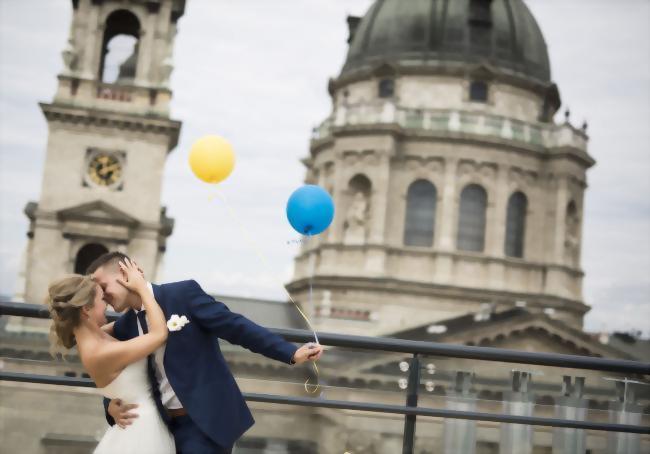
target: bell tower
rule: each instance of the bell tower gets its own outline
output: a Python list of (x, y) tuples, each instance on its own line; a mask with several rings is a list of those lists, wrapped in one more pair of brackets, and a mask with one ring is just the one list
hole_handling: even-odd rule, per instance
[(48, 140), (40, 200), (26, 204), (25, 212), (30, 222), (24, 272), (24, 300), (31, 303), (43, 301), (49, 281), (65, 273), (83, 273), (90, 262), (107, 250), (120, 250), (136, 258), (151, 279), (155, 277), (165, 251), (166, 241), (173, 231), (173, 219), (169, 218), (161, 204), (162, 175), (167, 155), (177, 144), (181, 123), (170, 118), (169, 105), (172, 93), (168, 84), (172, 69), (172, 51), (178, 20), (184, 14), (185, 0), (72, 0), (73, 13), (69, 36), (62, 54), (64, 66), (58, 77), (58, 88), (51, 103), (39, 103), (48, 124)]

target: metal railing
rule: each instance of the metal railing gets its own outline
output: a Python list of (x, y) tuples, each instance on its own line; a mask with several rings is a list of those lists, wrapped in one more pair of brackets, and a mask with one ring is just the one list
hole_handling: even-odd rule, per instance
[[(318, 333), (320, 344), (331, 346), (412, 355), (407, 387), (406, 405), (397, 405), (348, 401), (254, 393), (243, 393), (246, 400), (256, 402), (397, 414), (404, 415), (403, 454), (413, 454), (416, 417), (420, 416), (539, 426), (640, 434), (650, 435), (650, 427), (646, 426), (542, 417), (418, 407), (418, 392), (420, 380), (419, 358), (424, 355), (567, 368), (633, 374), (638, 376), (650, 375), (650, 364), (635, 361), (559, 354), (529, 352), (514, 350), (396, 339), (346, 335), (329, 333)], [(93, 382), (88, 379), (0, 371), (0, 380), (58, 385), (93, 387)], [(49, 318), (48, 309), (41, 305), (0, 302), (0, 315), (40, 318)], [(311, 331), (288, 329), (269, 329), (291, 342), (307, 342), (313, 339)], [(108, 314), (109, 320), (115, 319), (119, 314)]]

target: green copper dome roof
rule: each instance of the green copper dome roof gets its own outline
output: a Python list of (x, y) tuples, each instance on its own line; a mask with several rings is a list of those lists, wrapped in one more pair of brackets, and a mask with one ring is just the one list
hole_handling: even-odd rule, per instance
[(442, 68), (455, 66), (487, 64), (499, 71), (545, 83), (550, 83), (550, 67), (546, 44), (538, 24), (522, 0), (377, 0), (362, 19), (349, 18), (351, 37), (348, 55), (341, 73), (341, 77), (386, 62), (400, 67), (421, 68)]

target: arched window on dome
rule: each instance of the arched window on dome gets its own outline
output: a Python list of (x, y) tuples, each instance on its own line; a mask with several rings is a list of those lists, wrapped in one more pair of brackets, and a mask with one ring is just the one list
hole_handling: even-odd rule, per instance
[(527, 197), (521, 192), (516, 192), (510, 196), (507, 207), (506, 223), (505, 250), (505, 256), (523, 258), (527, 207)]
[(490, 27), (492, 24), (492, 13), (491, 8), (492, 0), (470, 0), (468, 19), (471, 26)]
[(492, 49), (492, 23), (491, 0), (470, 0), (468, 15), (470, 47), (470, 52), (477, 56), (490, 56)]
[(484, 81), (480, 80), (475, 80), (470, 83), (469, 95), (469, 99), (474, 102), (481, 102), (485, 103), (488, 99), (488, 83)]
[(99, 73), (100, 80), (105, 83), (132, 84), (135, 78), (138, 59), (139, 41), (141, 28), (139, 19), (131, 12), (122, 8), (111, 13), (106, 20), (105, 29), (102, 45)]
[(436, 198), (437, 194), (435, 186), (430, 182), (421, 178), (412, 183), (408, 188), (407, 195), (404, 235), (404, 245), (410, 246), (429, 247), (433, 245), (436, 204)]
[(487, 201), (487, 194), (483, 187), (474, 183), (465, 187), (461, 193), (457, 237), (457, 249), (465, 251), (480, 252), (484, 251)]
[(384, 78), (379, 81), (378, 92), (378, 96), (381, 98), (389, 98), (394, 96), (394, 87), (395, 83), (394, 79), (390, 78)]

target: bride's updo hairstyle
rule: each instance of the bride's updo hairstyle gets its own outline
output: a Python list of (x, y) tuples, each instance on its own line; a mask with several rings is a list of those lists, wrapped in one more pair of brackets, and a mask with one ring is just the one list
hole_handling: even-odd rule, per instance
[(88, 276), (70, 275), (52, 282), (49, 286), (46, 301), (50, 311), (50, 315), (53, 321), (50, 331), (50, 338), (54, 346), (62, 346), (69, 349), (76, 345), (74, 330), (81, 322), (81, 308), (87, 305), (93, 306), (96, 293), (96, 283)]

